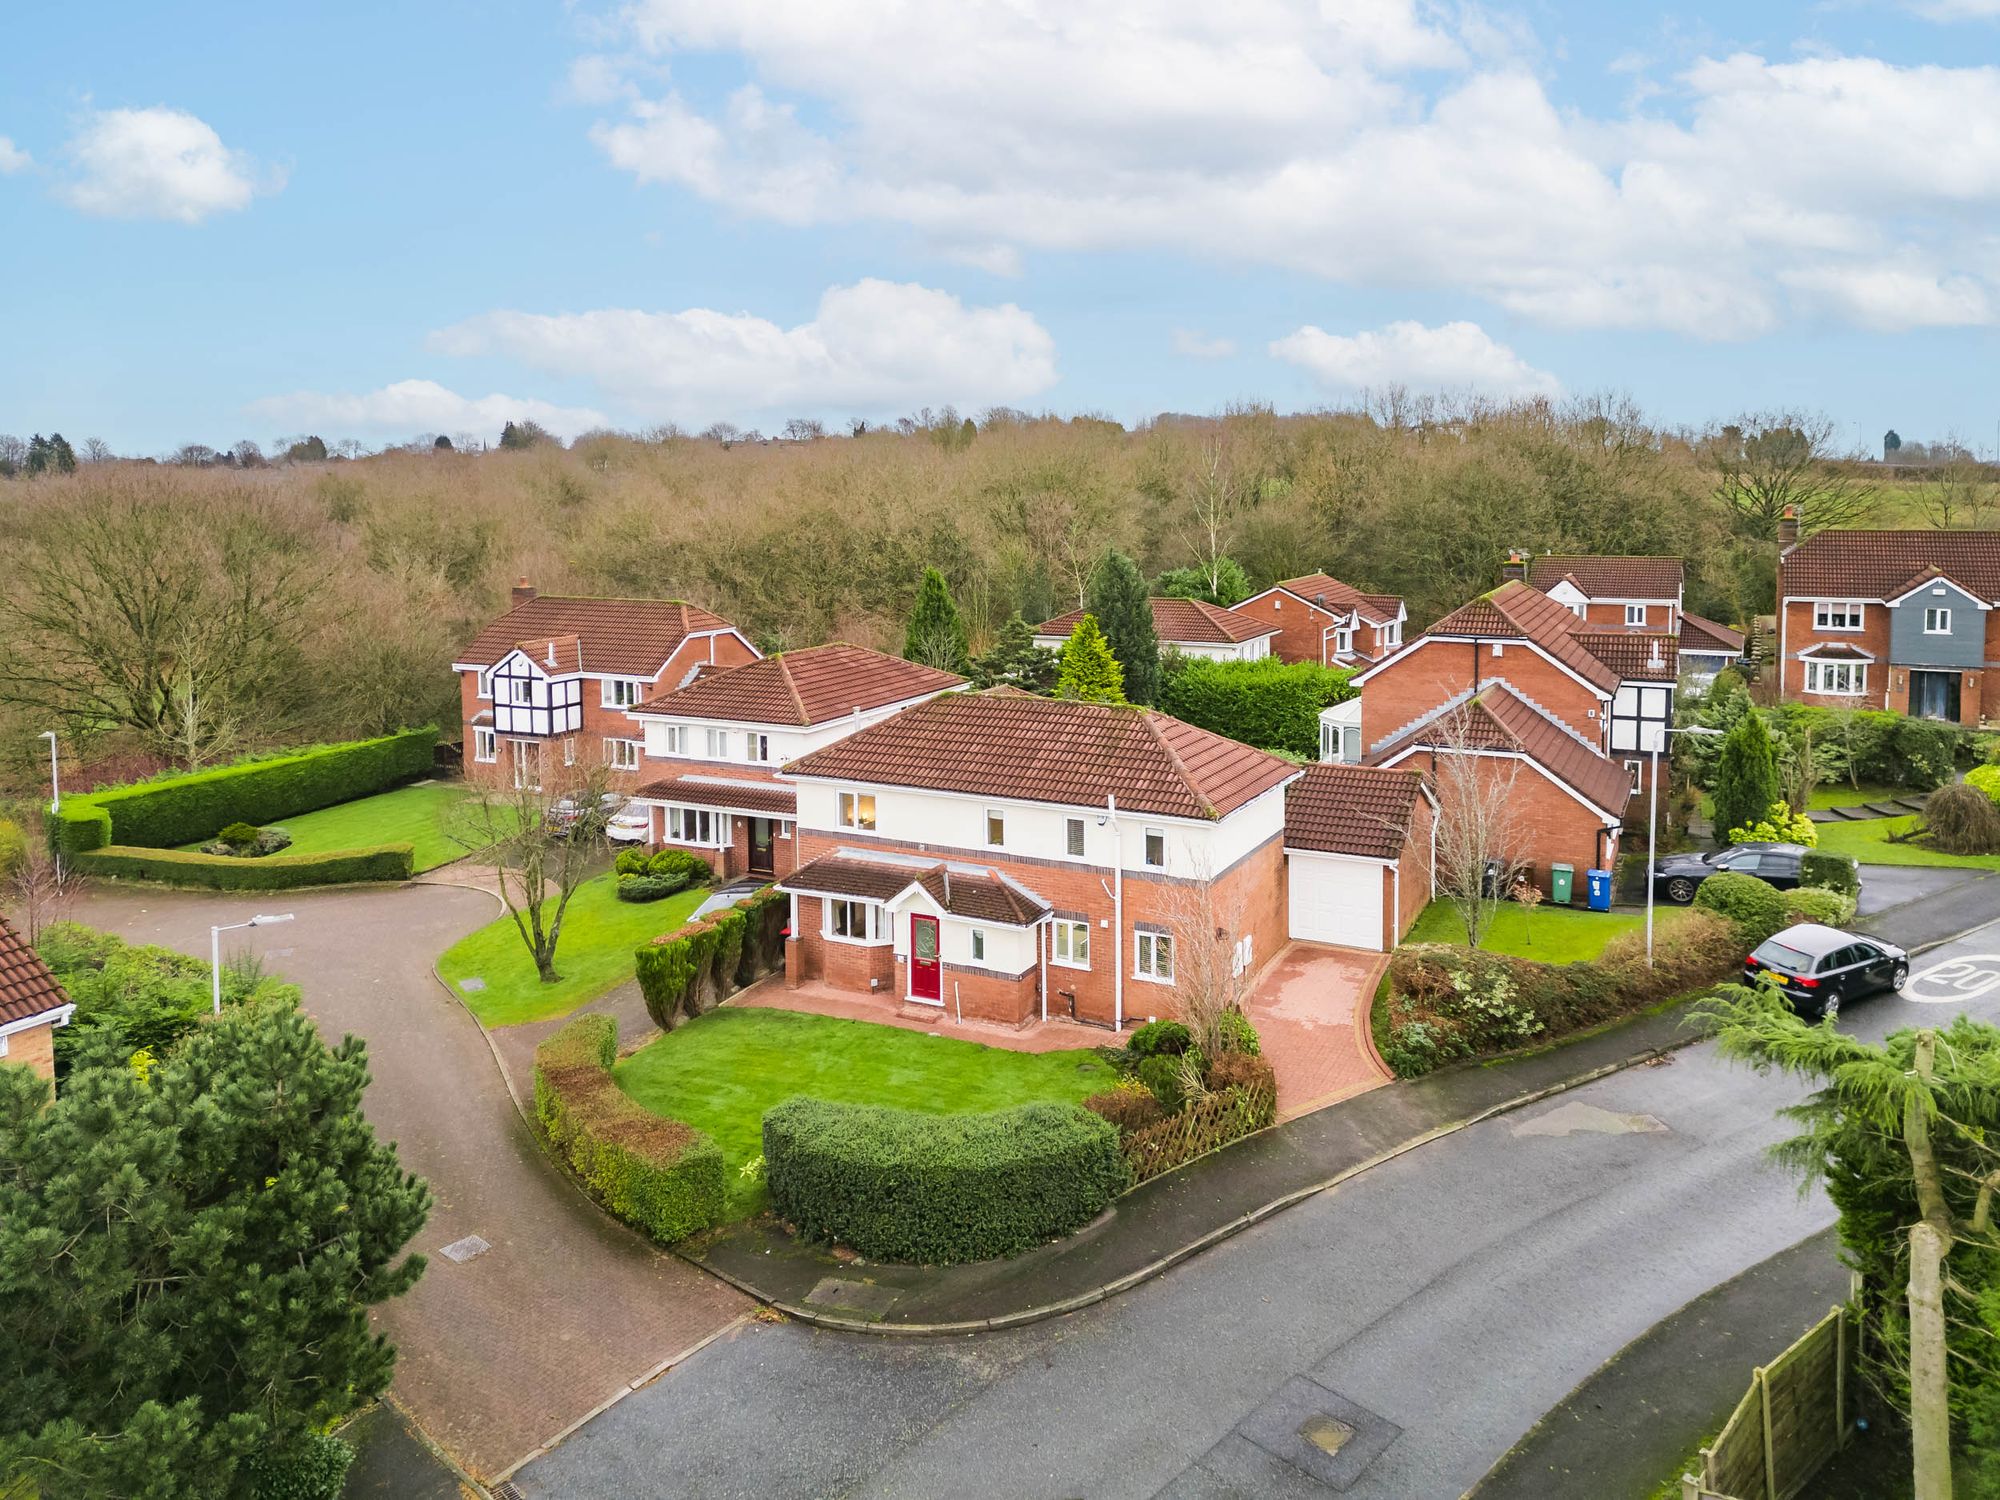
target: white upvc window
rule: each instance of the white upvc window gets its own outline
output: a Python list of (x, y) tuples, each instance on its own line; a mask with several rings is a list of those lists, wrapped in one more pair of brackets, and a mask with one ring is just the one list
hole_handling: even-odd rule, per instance
[(569, 735), (562, 738), (563, 763), (565, 767), (573, 767), (576, 763), (577, 749), (576, 736)]
[(644, 698), (645, 683), (642, 679), (617, 677), (601, 679), (601, 706), (612, 708), (630, 708), (640, 703)]
[(1644, 762), (1639, 759), (1624, 759), (1623, 764), (1631, 779), (1631, 793), (1636, 796), (1642, 789)]
[(771, 759), (770, 736), (764, 733), (747, 733), (745, 737), (746, 747), (745, 759), (754, 762), (767, 762)]
[(609, 738), (604, 741), (606, 766), (619, 770), (635, 770), (639, 768), (643, 745), (641, 741), (621, 738)]
[(1388, 628), (1388, 646), (1392, 648), (1400, 646), (1402, 639), (1402, 625), (1400, 621), (1392, 621)]
[(476, 676), (476, 698), (483, 700), (489, 700), (493, 697), (492, 688), (492, 667), (485, 667), (477, 669)]
[(533, 681), (527, 678), (514, 678), (509, 680), (510, 692), (510, 703), (515, 706), (527, 706), (532, 704), (533, 694)]
[(886, 925), (883, 907), (878, 903), (841, 899), (828, 899), (825, 903), (825, 926), (823, 935), (830, 940), (847, 942), (879, 944), (885, 940)]
[(840, 827), (868, 831), (876, 829), (876, 800), (873, 794), (854, 792), (840, 792), (838, 796), (838, 809), (837, 820)]
[(1814, 626), (1818, 630), (1841, 631), (1858, 631), (1864, 628), (1865, 606), (1862, 601), (1848, 600), (1844, 601), (1822, 600), (1815, 603)]
[(1153, 868), (1164, 868), (1166, 862), (1164, 830), (1149, 828), (1144, 830), (1143, 855), (1144, 865)]
[(1066, 839), (1065, 848), (1068, 855), (1075, 858), (1084, 858), (1086, 846), (1085, 840), (1086, 836), (1085, 820), (1079, 817), (1071, 817), (1066, 819), (1065, 835)]
[(974, 963), (984, 963), (986, 956), (986, 932), (982, 929), (974, 928), (969, 931), (970, 956)]
[(497, 735), (495, 730), (488, 728), (475, 728), (474, 733), (475, 761), (481, 763), (494, 763), (497, 759)]
[(1924, 629), (1925, 634), (1950, 634), (1952, 612), (1949, 607), (1934, 607), (1926, 607)]
[(1858, 696), (1865, 693), (1867, 664), (1858, 662), (1807, 660), (1805, 664), (1805, 691), (1814, 694), (1841, 696)]
[(1056, 920), (1051, 925), (1051, 961), (1062, 966), (1088, 970), (1090, 966), (1090, 924), (1084, 921)]
[(672, 806), (667, 809), (667, 839), (671, 842), (702, 846), (717, 846), (717, 833), (726, 827), (726, 818), (706, 808)]
[(1351, 654), (1353, 649), (1354, 630), (1350, 627), (1341, 627), (1335, 629), (1333, 636), (1335, 654), (1342, 655)]
[(684, 724), (668, 724), (665, 729), (665, 753), (674, 756), (686, 756), (690, 754), (690, 727)]
[(1170, 934), (1142, 931), (1135, 934), (1135, 977), (1152, 982), (1169, 984), (1173, 982), (1173, 941)]
[(729, 733), (725, 730), (710, 727), (706, 732), (706, 741), (707, 757), (712, 760), (726, 759), (728, 755)]
[(1624, 607), (1625, 625), (1643, 627), (1647, 622), (1647, 606), (1642, 603), (1627, 603)]
[(1344, 724), (1332, 721), (1322, 721), (1320, 725), (1320, 759), (1325, 762), (1344, 764), (1358, 764), (1361, 758), (1360, 751), (1361, 730), (1359, 724)]
[(995, 809), (988, 809), (985, 816), (986, 844), (990, 847), (1005, 847), (1005, 815), (1003, 811)]

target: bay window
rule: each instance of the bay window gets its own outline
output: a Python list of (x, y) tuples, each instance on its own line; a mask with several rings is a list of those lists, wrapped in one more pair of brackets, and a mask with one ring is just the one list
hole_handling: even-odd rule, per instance
[(1867, 664), (1858, 662), (1806, 660), (1805, 665), (1805, 691), (1809, 693), (1840, 696), (1858, 696), (1865, 693)]
[(726, 829), (726, 817), (703, 808), (673, 806), (667, 809), (667, 840), (673, 842), (694, 845), (713, 846), (718, 843), (717, 833)]
[(885, 940), (884, 908), (876, 903), (843, 899), (828, 899), (826, 903), (826, 922), (824, 936), (835, 940), (863, 943), (879, 943)]

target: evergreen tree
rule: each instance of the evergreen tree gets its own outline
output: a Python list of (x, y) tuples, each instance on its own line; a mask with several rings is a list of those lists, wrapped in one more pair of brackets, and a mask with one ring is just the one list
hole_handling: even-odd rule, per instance
[(1103, 703), (1123, 703), (1127, 701), (1123, 688), (1124, 674), (1094, 616), (1087, 612), (1077, 624), (1061, 653), (1055, 694), (1058, 698)]
[(1160, 678), (1160, 653), (1145, 582), (1132, 560), (1116, 550), (1108, 551), (1090, 576), (1087, 603), (1123, 673), (1123, 692), (1130, 701), (1146, 705), (1157, 701)]
[(323, 439), (316, 435), (310, 435), (288, 446), (285, 457), (288, 462), (320, 462), (328, 459), (328, 448)]
[(908, 622), (903, 652), (904, 658), (948, 671), (965, 673), (969, 664), (969, 640), (967, 627), (942, 574), (935, 568), (926, 568), (916, 603)]
[(78, 466), (78, 459), (70, 443), (59, 432), (52, 434), (49, 440), (50, 471), (59, 474), (74, 474)]
[(1035, 646), (1033, 629), (1018, 611), (1003, 627), (996, 646), (971, 660), (969, 673), (978, 687), (1011, 686), (1028, 692), (1046, 694), (1053, 686), (1057, 669), (1057, 653)]
[(43, 1500), (89, 1495), (248, 1496), (256, 1489), (250, 1469), (304, 1456), (321, 1428), (375, 1398), (389, 1384), (395, 1350), (369, 1327), (368, 1308), (409, 1289), (423, 1270), (422, 1256), (401, 1254), (430, 1210), (429, 1189), (401, 1170), (394, 1146), (377, 1140), (360, 1107), (368, 1077), (363, 1043), (351, 1037), (331, 1050), (295, 1005), (265, 1003), (233, 1010), (199, 1028), (141, 1076), (110, 1037), (86, 1048), (57, 1099), (25, 1068), (0, 1068), (0, 1480), (24, 1475)]
[(1746, 712), (1724, 739), (1716, 768), (1713, 794), (1713, 825), (1719, 838), (1725, 838), (1728, 830), (1757, 823), (1781, 796), (1774, 749), (1760, 714)]
[(1225, 555), (1217, 559), (1213, 571), (1203, 566), (1190, 566), (1168, 570), (1154, 581), (1154, 592), (1157, 596), (1201, 600), (1225, 607), (1229, 607), (1249, 597), (1252, 591), (1247, 575), (1236, 560)]
[(40, 433), (31, 435), (22, 471), (29, 476), (36, 476), (50, 471), (53, 459), (52, 445)]

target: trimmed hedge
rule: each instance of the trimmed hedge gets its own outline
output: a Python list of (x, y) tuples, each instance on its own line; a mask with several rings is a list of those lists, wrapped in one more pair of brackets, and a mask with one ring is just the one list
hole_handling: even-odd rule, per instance
[(358, 882), (402, 882), (413, 878), (413, 846), (405, 842), (318, 854), (274, 855), (253, 859), (170, 849), (108, 846), (75, 854), (74, 866), (86, 875), (147, 880), (167, 884), (233, 891), (274, 890)]
[(872, 1259), (919, 1264), (952, 1264), (1014, 1254), (1075, 1231), (1096, 1217), (1131, 1181), (1114, 1126), (1080, 1106), (1042, 1102), (986, 1114), (937, 1115), (799, 1097), (767, 1111), (763, 1125), (765, 1171), (775, 1212), (805, 1237), (841, 1243)]
[(536, 1049), (534, 1068), (536, 1115), (548, 1139), (595, 1198), (611, 1213), (665, 1243), (675, 1242), (719, 1222), (724, 1210), (727, 1182), (722, 1149), (704, 1132), (646, 1111), (619, 1088), (609, 1070), (616, 1059), (616, 1020), (606, 1015), (584, 1015), (546, 1038)]
[(1832, 927), (1841, 927), (1854, 917), (1857, 903), (1853, 897), (1836, 891), (1809, 887), (1802, 887), (1785, 893), (1787, 925), (1800, 922), (1809, 922)]
[(1222, 661), (1185, 657), (1167, 676), (1160, 703), (1164, 711), (1189, 723), (1262, 748), (1312, 758), (1319, 753), (1319, 713), (1327, 706), (1356, 696), (1349, 683), (1350, 672), (1309, 662), (1285, 662), (1273, 656), (1251, 661)]
[(711, 1010), (732, 992), (783, 966), (784, 928), (789, 907), (785, 894), (770, 886), (732, 908), (653, 940), (635, 951), (635, 971), (650, 1018), (664, 1030)]
[(1741, 873), (1725, 871), (1708, 877), (1700, 883), (1693, 905), (1716, 913), (1731, 921), (1746, 949), (1753, 948), (1789, 924), (1786, 894), (1759, 878)]
[(1801, 861), (1801, 885), (1833, 891), (1849, 896), (1858, 896), (1860, 884), (1857, 862), (1850, 856), (1815, 849), (1803, 854)]
[(61, 852), (77, 854), (115, 843), (135, 847), (167, 849), (209, 838), (226, 825), (240, 822), (261, 825), (365, 796), (431, 771), (438, 732), (433, 726), (372, 739), (318, 747), (212, 769), (65, 797), (52, 825)]

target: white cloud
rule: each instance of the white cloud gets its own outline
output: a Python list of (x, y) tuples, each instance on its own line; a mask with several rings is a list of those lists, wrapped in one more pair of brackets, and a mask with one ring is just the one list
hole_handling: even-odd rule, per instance
[(868, 415), (948, 402), (966, 408), (1021, 402), (1046, 390), (1057, 378), (1053, 340), (1032, 315), (1012, 304), (968, 308), (954, 295), (920, 286), (871, 279), (825, 292), (812, 319), (787, 329), (764, 317), (699, 308), (670, 312), (611, 309), (552, 315), (502, 310), (476, 317), (432, 335), (432, 348), (454, 356), (506, 356), (547, 374), (590, 380), (620, 406), (640, 415), (697, 424), (758, 414), (789, 415), (830, 410)]
[(468, 398), (430, 380), (403, 380), (371, 392), (356, 394), (297, 392), (263, 398), (249, 404), (249, 414), (279, 426), (350, 434), (358, 431), (403, 438), (424, 432), (478, 432), (497, 438), (506, 421), (531, 420), (563, 438), (610, 424), (604, 415), (592, 409), (564, 407), (536, 399), (495, 394)]
[(1927, 19), (1940, 22), (1952, 22), (1966, 20), (1989, 20), (2000, 18), (2000, 0), (1909, 0), (1903, 7)]
[(250, 157), (226, 147), (212, 127), (188, 112), (157, 105), (149, 108), (104, 110), (91, 113), (67, 145), (76, 174), (62, 189), (68, 201), (83, 212), (110, 217), (170, 219), (193, 225), (213, 213), (240, 210), (258, 193), (276, 191), (283, 183), (282, 174), (261, 173)]
[(1185, 357), (1200, 359), (1220, 359), (1235, 355), (1237, 346), (1234, 341), (1225, 337), (1211, 337), (1194, 330), (1175, 328), (1172, 333), (1172, 345), (1175, 352)]
[(0, 136), (0, 175), (7, 175), (23, 170), (32, 164), (32, 158), (26, 150), (16, 146), (12, 140), (5, 136)]
[[(639, 88), (591, 131), (609, 160), (642, 181), (677, 187), (742, 214), (788, 224), (891, 222), (961, 259), (1012, 249), (1165, 249), (1227, 262), (1270, 263), (1351, 284), (1470, 292), (1526, 317), (1565, 326), (1666, 328), (1707, 337), (1747, 337), (1776, 327), (1795, 306), (1791, 274), (1822, 267), (1859, 277), (1922, 259), (1944, 279), (1998, 280), (1982, 230), (2000, 204), (2000, 67), (1900, 67), (1870, 57), (1706, 58), (1617, 116), (1594, 117), (1553, 104), (1532, 45), (1471, 6), (1453, 12), (1408, 0), (1322, 5), (1316, 0), (979, 0), (913, 7), (896, 0), (633, 0), (622, 12), (625, 55), (653, 67), (703, 53), (739, 58), (750, 80), (713, 105), (658, 86)], [(1830, 304), (1798, 287), (1815, 315)]]
[(1350, 391), (1401, 385), (1427, 390), (1466, 391), (1495, 396), (1554, 394), (1559, 387), (1553, 375), (1530, 366), (1510, 348), (1493, 340), (1478, 324), (1456, 320), (1433, 328), (1414, 321), (1397, 321), (1379, 330), (1337, 336), (1310, 324), (1269, 345), (1269, 353), (1306, 370), (1327, 387)]
[(1855, 267), (1812, 267), (1785, 273), (1783, 279), (1803, 304), (1820, 309), (1831, 316), (1876, 330), (1891, 332), (1920, 327), (1984, 325), (1994, 321), (1994, 303), (1986, 287), (1966, 276), (1943, 276), (1919, 266), (1884, 266)]

